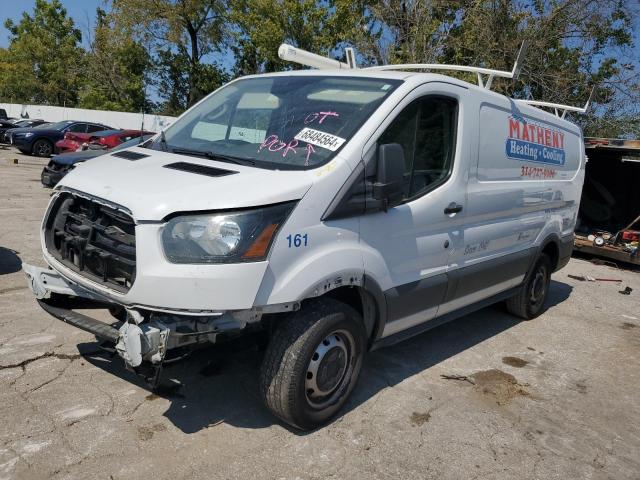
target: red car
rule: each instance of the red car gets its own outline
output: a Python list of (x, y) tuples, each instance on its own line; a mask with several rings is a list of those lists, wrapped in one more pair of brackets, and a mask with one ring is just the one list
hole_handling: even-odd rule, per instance
[(82, 145), (87, 144), (90, 140), (94, 134), (92, 133), (66, 132), (64, 135), (63, 139), (56, 142), (55, 147), (56, 152), (61, 153), (75, 152), (82, 149)]
[(100, 145), (105, 149), (110, 149), (119, 145), (124, 142), (137, 138), (144, 135), (153, 135), (156, 133), (147, 131), (135, 130), (120, 130), (116, 131), (110, 131), (100, 132), (92, 136), (90, 142), (90, 149)]
[(143, 135), (152, 135), (155, 133), (139, 130), (104, 130), (106, 131), (91, 133), (66, 133), (64, 139), (56, 143), (56, 147), (60, 153), (71, 152), (89, 148), (94, 149), (110, 149), (132, 139), (137, 138)]

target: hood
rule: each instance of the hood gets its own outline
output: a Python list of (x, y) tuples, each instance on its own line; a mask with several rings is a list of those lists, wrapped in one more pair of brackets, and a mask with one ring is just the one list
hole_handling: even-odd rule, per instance
[[(131, 160), (108, 154), (94, 160), (83, 163), (66, 175), (57, 187), (66, 187), (104, 199), (127, 208), (137, 221), (160, 221), (171, 213), (246, 208), (300, 199), (312, 185), (312, 174), (308, 171), (276, 171), (203, 159), (142, 148), (133, 148), (113, 153), (118, 154), (139, 154), (147, 157)], [(166, 166), (178, 163), (182, 164), (171, 168)]]
[(52, 156), (51, 160), (55, 163), (62, 165), (71, 165), (91, 159), (103, 155), (110, 153), (104, 150), (103, 150), (86, 150), (82, 151), (74, 152), (62, 154)]
[(13, 135), (20, 133), (24, 133), (45, 134), (60, 134), (61, 132), (57, 130), (41, 128), (31, 127), (24, 127), (20, 128), (15, 128), (10, 130)]

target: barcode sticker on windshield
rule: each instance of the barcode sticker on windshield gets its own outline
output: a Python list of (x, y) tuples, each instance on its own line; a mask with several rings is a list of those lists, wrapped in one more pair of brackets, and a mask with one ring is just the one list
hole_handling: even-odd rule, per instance
[(337, 150), (346, 140), (346, 139), (327, 133), (309, 128), (304, 128), (294, 137), (295, 139), (333, 151)]

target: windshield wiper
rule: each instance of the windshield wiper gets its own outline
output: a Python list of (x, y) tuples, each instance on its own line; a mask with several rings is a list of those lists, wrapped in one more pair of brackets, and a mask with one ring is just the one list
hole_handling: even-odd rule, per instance
[(201, 157), (203, 158), (242, 165), (256, 165), (254, 160), (230, 156), (209, 151), (204, 151), (181, 148), (176, 147), (172, 147), (170, 152), (181, 154)]

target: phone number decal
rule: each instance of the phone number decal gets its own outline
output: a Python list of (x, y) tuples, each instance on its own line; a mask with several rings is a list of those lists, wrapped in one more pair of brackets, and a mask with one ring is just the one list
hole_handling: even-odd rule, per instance
[(551, 168), (537, 167), (521, 166), (521, 177), (533, 178), (550, 179), (555, 178), (557, 174), (556, 170)]

